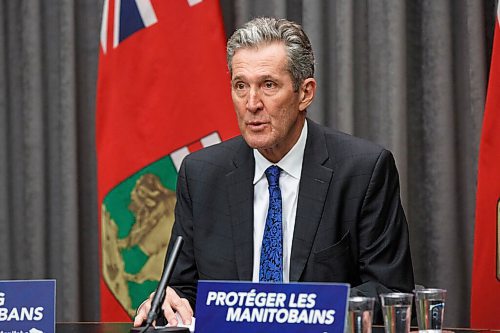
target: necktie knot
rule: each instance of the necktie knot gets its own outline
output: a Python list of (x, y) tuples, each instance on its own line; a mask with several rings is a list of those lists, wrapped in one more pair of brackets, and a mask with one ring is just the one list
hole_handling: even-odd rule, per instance
[(273, 165), (269, 167), (265, 170), (265, 172), (268, 182), (269, 186), (278, 186), (279, 188), (279, 178), (281, 169), (277, 166), (275, 165)]

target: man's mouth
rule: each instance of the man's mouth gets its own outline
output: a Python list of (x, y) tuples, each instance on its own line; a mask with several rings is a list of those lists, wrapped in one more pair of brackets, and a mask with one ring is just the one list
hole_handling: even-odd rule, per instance
[(250, 121), (246, 122), (248, 128), (252, 130), (257, 131), (264, 129), (264, 128), (267, 124), (266, 122), (258, 121)]

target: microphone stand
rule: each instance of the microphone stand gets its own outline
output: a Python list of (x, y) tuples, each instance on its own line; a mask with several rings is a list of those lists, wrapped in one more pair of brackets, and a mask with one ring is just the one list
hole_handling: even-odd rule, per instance
[(167, 286), (170, 280), (172, 273), (180, 252), (180, 250), (183, 244), (183, 237), (178, 236), (173, 247), (170, 257), (165, 259), (164, 269), (152, 301), (150, 310), (148, 314), (145, 326), (141, 327), (133, 327), (130, 329), (130, 333), (158, 333), (171, 332), (190, 333), (189, 329), (185, 327), (162, 327), (158, 328), (152, 327), (153, 322), (158, 318), (162, 311), (161, 306), (165, 298)]

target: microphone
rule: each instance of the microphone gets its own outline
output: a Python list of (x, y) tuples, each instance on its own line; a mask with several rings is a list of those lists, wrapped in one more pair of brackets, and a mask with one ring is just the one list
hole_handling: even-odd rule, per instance
[(158, 317), (162, 311), (161, 306), (165, 298), (167, 286), (170, 280), (175, 265), (180, 253), (181, 248), (184, 242), (182, 237), (178, 236), (174, 244), (170, 257), (165, 257), (164, 269), (153, 298), (147, 318), (145, 327), (134, 327), (130, 329), (131, 333), (157, 332), (176, 332), (189, 333), (189, 328), (173, 327), (152, 328), (151, 325)]

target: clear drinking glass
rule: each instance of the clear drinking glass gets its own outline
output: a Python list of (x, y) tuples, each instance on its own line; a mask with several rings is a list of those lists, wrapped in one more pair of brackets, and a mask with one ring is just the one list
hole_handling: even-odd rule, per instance
[(348, 303), (348, 310), (347, 333), (371, 333), (372, 329), (372, 325), (373, 311), (375, 298), (371, 297), (350, 297)]
[(417, 316), (418, 326), (420, 332), (433, 333), (438, 333), (442, 332), (442, 326), (444, 315), (444, 311), (446, 294), (446, 290), (440, 289), (425, 288), (421, 289), (415, 290), (415, 300)]
[(384, 321), (385, 333), (407, 333), (410, 331), (411, 313), (411, 309), (413, 297), (413, 294), (405, 293), (389, 293), (380, 295)]

